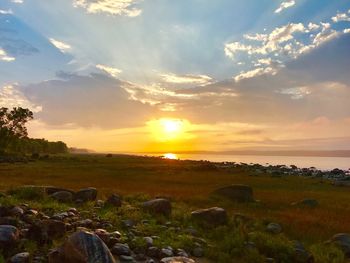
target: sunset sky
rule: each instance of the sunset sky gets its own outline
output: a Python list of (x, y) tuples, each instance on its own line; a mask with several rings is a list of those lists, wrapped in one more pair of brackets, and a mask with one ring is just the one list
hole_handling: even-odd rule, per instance
[(34, 111), (36, 117), (29, 126), (30, 136), (64, 141), (71, 146), (99, 151), (134, 152), (215, 151), (240, 149), (259, 150), (329, 150), (350, 149), (350, 0), (344, 0), (147, 0), (0, 0), (0, 107), (28, 107)]

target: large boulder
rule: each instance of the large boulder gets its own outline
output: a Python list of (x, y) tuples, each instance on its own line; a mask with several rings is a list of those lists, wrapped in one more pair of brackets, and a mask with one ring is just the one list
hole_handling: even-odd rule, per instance
[(60, 191), (56, 192), (52, 194), (51, 195), (52, 198), (59, 202), (66, 203), (72, 202), (73, 198), (73, 194), (71, 192), (67, 191)]
[(232, 185), (220, 188), (215, 190), (212, 194), (216, 196), (224, 197), (230, 200), (238, 202), (252, 202), (254, 201), (252, 188), (250, 186), (237, 184)]
[(168, 216), (171, 214), (172, 207), (170, 201), (166, 199), (162, 198), (158, 198), (160, 199), (155, 199), (148, 201), (144, 202), (143, 205), (144, 210), (145, 210), (153, 214)]
[(96, 200), (97, 196), (97, 189), (92, 187), (90, 187), (88, 188), (82, 189), (77, 192), (76, 192), (75, 196), (75, 200), (78, 200), (83, 202), (94, 201)]
[(11, 225), (1, 225), (0, 228), (0, 248), (5, 248), (5, 249), (12, 246), (16, 244), (19, 239), (19, 232), (17, 228)]
[(56, 193), (59, 192), (69, 192), (73, 195), (74, 195), (74, 191), (73, 191), (69, 189), (56, 187), (52, 186), (45, 186), (45, 191), (47, 195), (51, 195)]
[(86, 231), (80, 231), (71, 235), (64, 243), (60, 248), (53, 251), (49, 254), (49, 263), (56, 263), (60, 262), (71, 263), (116, 263), (111, 253), (108, 248), (100, 238), (96, 235)]
[(191, 212), (191, 216), (193, 220), (198, 222), (198, 223), (206, 225), (215, 226), (223, 225), (227, 223), (227, 213), (225, 209), (217, 207), (212, 207), (214, 208), (202, 209)]
[(184, 257), (166, 257), (168, 258), (164, 258), (159, 262), (164, 263), (194, 263), (196, 262), (192, 259)]
[(331, 242), (339, 246), (347, 256), (350, 256), (350, 234), (344, 233), (340, 233), (333, 236), (330, 241)]

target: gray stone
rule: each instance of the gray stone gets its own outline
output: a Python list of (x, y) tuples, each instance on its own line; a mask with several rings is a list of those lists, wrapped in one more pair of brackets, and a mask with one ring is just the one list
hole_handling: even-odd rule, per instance
[(126, 262), (136, 262), (134, 258), (131, 256), (126, 255), (122, 255), (118, 257), (120, 258), (119, 259), (121, 263)]
[(8, 248), (9, 246), (13, 246), (19, 239), (19, 232), (17, 228), (11, 225), (1, 225), (0, 228), (0, 248)]
[(212, 207), (214, 208), (203, 209), (197, 210), (192, 212), (191, 215), (192, 219), (197, 222), (203, 224), (207, 225), (216, 226), (223, 225), (227, 223), (227, 213), (225, 209), (217, 207)]
[(173, 255), (173, 250), (168, 248), (162, 248), (160, 251), (160, 258), (168, 257), (172, 257), (174, 254)]
[(215, 190), (212, 194), (214, 195), (223, 197), (228, 199), (232, 201), (241, 202), (253, 202), (254, 200), (253, 195), (253, 191), (251, 187), (246, 185), (245, 185), (234, 184), (229, 186), (220, 188)]
[(117, 256), (123, 255), (127, 255), (127, 256), (131, 254), (131, 252), (129, 246), (126, 244), (119, 243), (115, 244), (112, 248), (111, 251), (113, 255), (119, 255)]
[(82, 189), (77, 192), (76, 192), (75, 196), (75, 200), (81, 200), (82, 202), (95, 201), (97, 197), (97, 189), (92, 187), (87, 188), (83, 189)]
[(270, 233), (277, 234), (281, 233), (282, 232), (282, 228), (280, 224), (276, 223), (269, 223), (266, 228), (266, 231)]
[(146, 242), (147, 247), (151, 247), (153, 245), (153, 241), (152, 237), (144, 237), (144, 241)]
[(13, 216), (18, 217), (23, 215), (24, 214), (24, 210), (20, 207), (18, 206), (16, 206), (12, 208), (9, 212), (11, 216)]
[(71, 192), (65, 191), (59, 191), (54, 193), (50, 196), (54, 199), (59, 202), (66, 203), (72, 202), (73, 198), (73, 194)]
[(27, 252), (21, 252), (23, 253), (19, 253), (15, 255), (10, 258), (9, 263), (29, 263), (30, 261), (30, 254)]
[(143, 203), (143, 208), (147, 211), (153, 214), (168, 216), (171, 214), (171, 210), (172, 210), (171, 204), (169, 200), (161, 198), (157, 199), (154, 199)]
[(49, 263), (56, 263), (60, 262), (71, 263), (115, 263), (114, 259), (108, 248), (98, 236), (89, 232), (85, 231), (80, 231), (71, 235), (58, 250), (52, 251), (49, 255)]
[(340, 233), (333, 236), (330, 241), (335, 244), (339, 246), (347, 256), (350, 256), (350, 234), (344, 233)]

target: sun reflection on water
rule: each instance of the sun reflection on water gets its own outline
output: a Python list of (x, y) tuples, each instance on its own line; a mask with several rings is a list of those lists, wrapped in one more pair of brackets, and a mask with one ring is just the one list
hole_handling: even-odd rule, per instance
[(175, 154), (171, 153), (167, 153), (163, 155), (163, 158), (167, 159), (176, 160), (178, 159), (178, 156)]

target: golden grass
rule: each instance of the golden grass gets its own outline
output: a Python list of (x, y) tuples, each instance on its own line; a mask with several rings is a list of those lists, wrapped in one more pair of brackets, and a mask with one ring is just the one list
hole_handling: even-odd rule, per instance
[[(213, 206), (223, 206), (231, 213), (240, 212), (262, 219), (274, 220), (282, 224), (285, 230), (290, 237), (308, 242), (322, 241), (339, 232), (348, 232), (350, 228), (350, 188), (338, 188), (320, 180), (294, 177), (274, 178), (267, 175), (256, 177), (238, 169), (232, 171), (212, 170), (193, 162), (166, 160), (155, 158), (148, 158), (124, 156), (117, 156), (112, 158), (96, 155), (68, 155), (70, 156), (55, 157), (45, 161), (38, 161), (25, 164), (0, 164), (0, 188), (4, 190), (15, 186), (28, 184), (39, 185), (51, 185), (75, 189), (92, 186), (98, 188), (101, 197), (111, 193), (118, 193), (125, 195), (144, 193), (153, 196), (161, 195), (171, 197), (179, 201), (184, 201), (190, 206), (194, 208)], [(261, 201), (257, 204), (238, 204), (209, 198), (209, 193), (218, 187), (233, 183), (245, 184), (253, 186), (255, 198)], [(289, 204), (304, 198), (313, 198), (319, 200), (320, 206), (314, 209), (303, 209), (293, 207)]]

